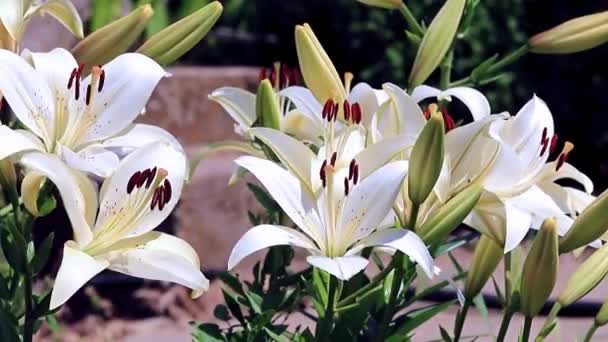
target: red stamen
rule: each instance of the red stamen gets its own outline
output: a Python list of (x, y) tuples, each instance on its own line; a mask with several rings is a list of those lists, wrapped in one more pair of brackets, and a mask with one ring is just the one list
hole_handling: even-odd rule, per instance
[(344, 184), (345, 196), (348, 196), (349, 190), (349, 182), (347, 178), (344, 178)]
[(544, 140), (541, 144), (542, 147), (540, 153), (541, 158), (545, 153), (549, 144), (548, 145), (548, 140)]
[(556, 171), (560, 171), (558, 170), (563, 166), (567, 159), (568, 154), (563, 153), (559, 155), (556, 165)]
[(334, 104), (333, 102), (332, 117), (333, 121), (336, 121), (338, 114), (339, 109), (339, 105), (336, 101)]
[(354, 123), (358, 124), (361, 122), (362, 118), (362, 112), (359, 103), (354, 103), (351, 108), (353, 121)]
[(75, 79), (75, 100), (79, 100), (80, 94), (80, 77), (78, 73)]
[(355, 159), (352, 159), (349, 165), (349, 174), (348, 178), (349, 180), (353, 178), (354, 168), (356, 164)]
[(355, 164), (354, 168), (353, 179), (353, 184), (356, 185), (358, 181), (359, 175), (359, 169), (358, 164)]
[(141, 177), (141, 173), (142, 172), (138, 171), (134, 173), (130, 178), (127, 185), (127, 193), (130, 194), (132, 194), (131, 193), (139, 182), (139, 181)]
[(87, 86), (85, 101), (86, 105), (88, 105), (90, 104), (91, 94), (91, 86), (90, 84), (88, 85)]
[(157, 167), (154, 167), (149, 173), (147, 179), (145, 183), (145, 188), (148, 189), (149, 189), (150, 186), (156, 175), (157, 171)]
[(330, 164), (333, 166), (335, 166), (335, 164), (337, 157), (337, 152), (333, 152), (332, 157), (331, 155), (331, 160)]
[(291, 73), (291, 77), (290, 84), (292, 85), (296, 85), (300, 84), (300, 74), (298, 69), (294, 68)]
[(261, 68), (259, 74), (259, 81), (262, 81), (267, 78), (267, 69), (265, 68)]
[(322, 181), (323, 187), (327, 186), (326, 185), (326, 174), (325, 169), (327, 165), (327, 160), (324, 160), (320, 169), (320, 178)]
[(77, 68), (74, 68), (71, 73), (67, 86), (68, 90), (71, 89), (72, 86), (75, 78), (76, 78), (77, 74)]
[(328, 118), (331, 113), (333, 105), (331, 99), (328, 99), (325, 103), (322, 112), (322, 118), (325, 119), (327, 118), (329, 122), (332, 119)]
[(553, 153), (555, 150), (557, 146), (558, 142), (558, 135), (556, 134), (551, 138), (550, 147), (550, 153)]
[(101, 92), (103, 88), (105, 81), (105, 70), (102, 69), (101, 73), (99, 77), (98, 86), (98, 92)]
[(277, 76), (275, 70), (273, 69), (270, 74), (270, 80), (272, 85), (275, 86), (276, 86), (277, 82)]
[(159, 186), (161, 187), (157, 188), (158, 194), (158, 205), (159, 211), (162, 211), (164, 207), (167, 202), (165, 196), (165, 191), (163, 186)]
[(160, 188), (156, 188), (152, 197), (150, 209), (153, 210), (158, 202), (159, 202), (159, 198)]
[(453, 119), (446, 108), (442, 108), (442, 110), (441, 110), (444, 121), (445, 132), (447, 133), (448, 132), (455, 128), (455, 123)]
[(172, 195), (172, 187), (170, 181), (167, 179), (165, 179), (164, 184), (164, 199), (167, 204), (170, 200)]
[(348, 101), (346, 99), (343, 104), (344, 116), (345, 121), (349, 121), (351, 112), (351, 107)]
[(544, 143), (547, 138), (548, 131), (547, 127), (544, 127), (542, 133), (541, 140), (541, 144), (545, 144)]

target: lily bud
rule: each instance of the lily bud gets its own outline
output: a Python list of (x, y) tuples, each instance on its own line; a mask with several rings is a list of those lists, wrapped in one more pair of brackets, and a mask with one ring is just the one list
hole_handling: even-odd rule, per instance
[(418, 234), (427, 245), (432, 245), (441, 241), (457, 227), (461, 224), (477, 203), (483, 191), (483, 187), (477, 183), (460, 192), (441, 207), (438, 212), (423, 224), (417, 231)]
[(399, 8), (402, 4), (402, 0), (356, 0), (359, 2), (366, 5), (374, 7), (377, 7), (389, 9), (395, 9)]
[(14, 166), (12, 162), (8, 159), (2, 159), (0, 162), (0, 185), (5, 188), (13, 187), (16, 183), (16, 174)]
[(608, 323), (608, 300), (606, 301), (605, 301), (596, 315), (594, 320), (595, 320), (596, 325), (601, 326), (602, 326)]
[(464, 291), (465, 299), (470, 302), (477, 296), (497, 267), (503, 257), (503, 248), (490, 238), (482, 234), (476, 247), (465, 282)]
[(569, 231), (560, 239), (559, 243), (560, 253), (566, 253), (588, 244), (601, 237), (608, 229), (608, 215), (605, 214), (608, 209), (608, 190), (605, 191), (586, 208), (582, 212), (573, 223)]
[(104, 26), (94, 32), (81, 41), (73, 48), (72, 53), (79, 63), (83, 63), (87, 68), (96, 65), (103, 65), (124, 52), (133, 44), (143, 31), (148, 21), (153, 14), (153, 8), (148, 4), (137, 8), (128, 15)]
[(559, 262), (558, 243), (558, 236), (556, 226), (556, 222), (554, 218), (549, 218), (544, 221), (538, 234), (535, 238), (524, 264), (521, 280), (521, 310), (524, 315), (528, 317), (533, 317), (537, 315), (552, 291), (556, 281)]
[(262, 126), (275, 129), (280, 129), (280, 120), (281, 114), (279, 108), (278, 100), (270, 81), (267, 79), (263, 79), (258, 88), (256, 98), (256, 111), (257, 117), (261, 122)]
[(433, 20), (427, 30), (420, 44), (409, 78), (409, 85), (412, 89), (417, 86), (423, 83), (439, 65), (447, 53), (456, 35), (465, 6), (466, 0), (447, 0)]
[(444, 124), (442, 115), (438, 112), (435, 103), (429, 106), (430, 117), (416, 141), (412, 150), (410, 161), (408, 180), (408, 189), (409, 197), (413, 204), (419, 205), (426, 199), (432, 190), (440, 174), (444, 158)]
[(306, 85), (320, 103), (325, 103), (328, 99), (332, 99), (341, 104), (346, 97), (346, 92), (339, 75), (333, 64), (308, 24), (297, 25), (295, 29), (295, 40), (297, 52), (301, 73)]
[(218, 20), (224, 8), (219, 1), (214, 1), (188, 16), (167, 27), (154, 35), (145, 42), (137, 51), (153, 59), (161, 65), (167, 65), (172, 63), (190, 50), (206, 35)]
[(538, 34), (529, 39), (530, 51), (535, 53), (552, 54), (563, 54), (579, 52), (593, 48), (602, 44), (608, 41), (608, 11), (579, 17), (565, 22), (553, 28)]
[(586, 260), (580, 265), (569, 279), (565, 287), (558, 297), (558, 301), (563, 308), (577, 301), (593, 289), (608, 273), (608, 245), (605, 245), (597, 250)]

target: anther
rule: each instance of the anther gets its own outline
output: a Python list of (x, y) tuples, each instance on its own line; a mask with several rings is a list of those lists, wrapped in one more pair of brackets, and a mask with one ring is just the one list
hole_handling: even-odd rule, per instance
[(323, 107), (322, 114), (322, 118), (325, 119), (327, 118), (329, 122), (330, 119), (329, 116), (331, 113), (333, 105), (331, 99), (328, 99), (325, 103)]
[(163, 189), (164, 187), (164, 199), (167, 204), (170, 200), (172, 195), (172, 187), (170, 181), (167, 179), (165, 179)]
[(544, 127), (542, 133), (541, 140), (541, 144), (544, 144), (545, 140), (546, 142), (548, 131), (547, 127)]
[(299, 69), (294, 68), (291, 73), (291, 77), (290, 84), (293, 85), (298, 85), (300, 82), (300, 74), (298, 70)]
[(75, 80), (75, 100), (79, 100), (80, 94), (80, 78), (79, 74), (77, 74)]
[(332, 113), (332, 117), (333, 121), (336, 121), (337, 119), (339, 109), (339, 105), (338, 102), (334, 102), (336, 103), (333, 103)]
[(129, 180), (127, 186), (127, 194), (131, 194), (131, 193), (139, 182), (139, 181), (141, 177), (141, 173), (142, 172), (138, 171), (134, 173)]
[(155, 168), (151, 169), (149, 173), (145, 184), (145, 188), (148, 189), (149, 189), (150, 186), (156, 175), (157, 171), (157, 167), (153, 167)]
[(354, 103), (351, 108), (353, 121), (354, 123), (358, 124), (360, 123), (362, 119), (362, 115), (361, 108), (359, 104), (360, 103)]
[(331, 161), (330, 164), (335, 167), (335, 165), (337, 157), (337, 152), (333, 152), (331, 157)]
[(550, 153), (553, 153), (555, 150), (557, 146), (558, 140), (558, 135), (556, 134), (551, 138), (550, 147)]
[(452, 117), (448, 111), (445, 107), (441, 109), (441, 111), (444, 122), (445, 131), (446, 133), (450, 131), (456, 127), (455, 123)]
[(68, 90), (71, 89), (72, 85), (73, 85), (74, 81), (78, 74), (78, 68), (74, 68), (71, 73), (67, 86)]
[(352, 159), (349, 165), (349, 174), (348, 179), (351, 180), (353, 178), (355, 165), (356, 165), (355, 159)]
[(560, 154), (557, 160), (556, 167), (556, 171), (560, 171), (559, 170), (564, 164), (566, 162), (570, 152), (571, 152), (574, 147), (572, 143), (567, 141), (565, 143), (561, 153)]
[(91, 84), (87, 85), (86, 95), (85, 102), (87, 106), (90, 104), (91, 96)]
[(343, 104), (344, 116), (345, 121), (347, 121), (350, 119), (351, 107), (348, 101), (346, 99)]
[(356, 185), (358, 181), (359, 175), (359, 169), (358, 164), (355, 164), (353, 174), (353, 184)]
[(326, 185), (326, 173), (325, 169), (327, 165), (327, 160), (324, 160), (321, 166), (320, 171), (320, 178), (322, 182), (324, 188)]
[(160, 188), (157, 188), (154, 192), (151, 202), (150, 207), (151, 210), (154, 210), (155, 206), (158, 204), (160, 197), (159, 199)]
[(259, 81), (262, 81), (267, 78), (267, 69), (265, 68), (261, 68), (259, 74)]
[(167, 202), (165, 196), (166, 192), (165, 194), (164, 188), (165, 187), (161, 186), (157, 189), (158, 193), (158, 205), (159, 211), (162, 211), (164, 207)]
[(344, 186), (345, 196), (348, 196), (349, 190), (349, 180), (346, 178), (344, 178)]
[(98, 92), (101, 92), (103, 88), (105, 80), (105, 70), (102, 69), (99, 78), (98, 88)]

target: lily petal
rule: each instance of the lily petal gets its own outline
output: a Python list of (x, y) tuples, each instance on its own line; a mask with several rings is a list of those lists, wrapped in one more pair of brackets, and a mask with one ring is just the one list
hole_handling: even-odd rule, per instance
[(286, 245), (303, 248), (314, 251), (318, 250), (313, 242), (307, 237), (298, 231), (288, 227), (273, 225), (260, 225), (252, 228), (245, 233), (239, 240), (233, 248), (228, 261), (228, 270), (232, 270), (238, 263), (246, 257), (260, 250), (273, 246)]
[(79, 250), (77, 246), (72, 242), (67, 242), (64, 246), (63, 259), (55, 280), (51, 296), (50, 307), (51, 311), (63, 304), (87, 282), (96, 275), (105, 269), (109, 266), (109, 262), (105, 260), (94, 258)]
[(397, 130), (396, 134), (400, 135), (403, 134), (411, 136), (415, 140), (426, 123), (424, 116), (414, 97), (410, 97), (406, 92), (396, 85), (389, 83), (384, 83), (383, 88), (389, 96), (392, 102), (392, 108), (395, 118), (395, 122), (397, 126)]
[(92, 238), (92, 231), (86, 219), (86, 201), (79, 187), (79, 181), (75, 179), (71, 170), (61, 161), (54, 155), (38, 152), (31, 152), (26, 154), (22, 157), (21, 162), (25, 167), (43, 174), (53, 182), (58, 189), (62, 199), (72, 226), (75, 240), (79, 246), (86, 245)]
[(6, 99), (14, 113), (21, 122), (44, 141), (47, 146), (51, 145), (54, 139), (55, 109), (55, 104), (54, 97), (46, 81), (41, 74), (36, 72), (24, 59), (10, 51), (0, 49), (0, 90)]
[(32, 140), (30, 136), (22, 134), (22, 132), (18, 130), (13, 130), (8, 127), (4, 125), (0, 125), (0, 135), (2, 138), (2, 144), (0, 144), (0, 160), (4, 159), (17, 153), (30, 150), (43, 150), (44, 147)]
[(441, 90), (440, 89), (425, 85), (421, 85), (414, 88), (411, 95), (413, 99), (417, 102), (419, 102), (427, 98), (433, 97), (437, 97), (441, 94)]
[[(136, 53), (128, 53), (119, 56), (104, 66), (105, 76), (105, 84), (102, 90), (92, 100), (93, 111), (96, 115), (96, 122), (87, 129), (80, 144), (106, 139), (118, 133), (130, 125), (141, 112), (159, 81), (167, 75), (163, 68), (147, 56)], [(91, 74), (83, 83), (84, 89), (91, 83)]]
[(293, 136), (303, 141), (309, 141), (318, 144), (322, 143), (320, 137), (323, 131), (323, 127), (315, 120), (311, 120), (311, 118), (298, 110), (292, 110), (286, 114), (281, 122), (281, 131)]
[(93, 145), (84, 148), (76, 153), (70, 149), (62, 145), (58, 145), (58, 155), (71, 167), (82, 172), (90, 173), (101, 178), (107, 178), (115, 171), (119, 163), (119, 159), (117, 155), (112, 152), (107, 150), (102, 147)]
[(375, 92), (373, 88), (366, 83), (361, 82), (352, 88), (347, 98), (351, 104), (357, 103), (361, 106), (362, 118), (362, 123), (365, 127), (369, 127), (373, 116), (377, 111), (379, 107), (378, 99)]
[(544, 165), (541, 174), (540, 178), (544, 181), (549, 181), (553, 182), (557, 180), (564, 179), (571, 179), (576, 181), (582, 185), (587, 193), (590, 194), (594, 191), (594, 186), (592, 180), (587, 176), (572, 165), (568, 163), (563, 164), (558, 171), (555, 171), (556, 167), (556, 162), (554, 161)]
[(152, 231), (134, 238), (124, 239), (118, 243), (122, 249), (115, 250), (106, 255), (110, 263), (109, 269), (135, 277), (177, 283), (192, 289), (193, 291), (192, 297), (196, 298), (209, 288), (209, 282), (201, 272), (199, 258), (195, 250), (185, 241), (174, 236), (154, 231)]
[(23, 0), (5, 0), (0, 2), (0, 20), (3, 25), (8, 32), (14, 40), (19, 40), (21, 36), (23, 28), (23, 19), (25, 13), (24, 2)]
[(163, 142), (171, 144), (176, 150), (183, 151), (183, 148), (177, 139), (170, 133), (161, 127), (145, 124), (132, 124), (119, 134), (99, 143), (100, 146), (113, 152), (122, 158), (137, 149), (154, 142)]
[(531, 227), (532, 221), (532, 216), (527, 212), (507, 202), (504, 206), (506, 221), (506, 235), (504, 249), (505, 253), (506, 253), (516, 248), (525, 237)]
[(254, 94), (242, 89), (234, 87), (222, 87), (215, 90), (209, 95), (209, 99), (220, 104), (232, 118), (235, 121), (244, 129), (250, 128), (256, 120), (256, 99)]
[(369, 261), (363, 257), (357, 256), (336, 257), (332, 258), (321, 256), (310, 256), (305, 260), (310, 264), (333, 275), (339, 279), (346, 281), (363, 270), (368, 265)]
[(457, 98), (464, 103), (471, 113), (473, 120), (477, 121), (491, 114), (491, 110), (490, 105), (486, 97), (482, 93), (477, 90), (473, 88), (467, 87), (454, 87), (446, 90), (441, 93), (441, 97), (446, 96), (453, 96)]
[(298, 86), (290, 86), (280, 91), (279, 94), (281, 96), (287, 97), (293, 104), (297, 110), (301, 112), (308, 117), (315, 121), (315, 124), (322, 124), (322, 119), (318, 116), (322, 111), (322, 105), (318, 102), (314, 96), (311, 91), (304, 87)]
[(42, 74), (54, 95), (64, 101), (73, 98), (72, 94), (67, 87), (72, 71), (79, 66), (78, 64), (70, 52), (62, 48), (56, 48), (47, 53), (30, 53), (36, 71)]
[(368, 146), (354, 157), (359, 165), (360, 180), (365, 178), (382, 166), (386, 164), (401, 153), (409, 149), (413, 146), (413, 142), (408, 135), (402, 135), (389, 138)]
[(39, 197), (39, 193), (41, 188), (43, 184), (46, 179), (45, 175), (35, 171), (31, 171), (26, 174), (21, 184), (21, 189), (22, 199), (23, 203), (26, 208), (32, 215), (36, 217), (40, 216), (37, 202)]

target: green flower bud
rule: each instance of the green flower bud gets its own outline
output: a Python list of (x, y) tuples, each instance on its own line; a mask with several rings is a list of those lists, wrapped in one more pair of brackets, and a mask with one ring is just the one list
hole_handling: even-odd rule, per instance
[(597, 250), (586, 260), (580, 265), (569, 279), (565, 287), (558, 297), (558, 301), (563, 308), (577, 301), (593, 289), (608, 273), (608, 245), (605, 245)]
[(408, 189), (409, 197), (413, 204), (418, 205), (424, 202), (432, 190), (440, 174), (444, 158), (444, 124), (442, 115), (438, 112), (435, 103), (429, 106), (430, 117), (416, 141), (411, 153), (408, 180)]
[(608, 41), (608, 11), (579, 17), (565, 22), (553, 28), (538, 34), (529, 39), (530, 51), (535, 53), (552, 54), (562, 54), (573, 53), (590, 49), (600, 45)]
[(428, 245), (432, 245), (441, 241), (457, 227), (461, 224), (477, 203), (483, 191), (483, 187), (478, 184), (474, 184), (460, 192), (441, 207), (438, 212), (425, 222), (417, 231), (424, 242)]
[(576, 219), (567, 233), (560, 239), (559, 243), (560, 253), (566, 253), (588, 244), (601, 237), (608, 229), (608, 215), (605, 214), (608, 210), (608, 190), (605, 191), (586, 208), (583, 211)]
[(602, 326), (608, 323), (608, 300), (606, 301), (605, 301), (596, 315), (594, 321), (595, 319), (595, 324), (599, 326)]
[(526, 258), (523, 269), (521, 279), (521, 312), (528, 317), (533, 317), (537, 315), (552, 291), (556, 281), (559, 263), (558, 242), (558, 237), (555, 219), (549, 218), (544, 221), (538, 234), (535, 238), (531, 248)]
[(263, 79), (258, 88), (256, 98), (256, 112), (258, 120), (261, 120), (261, 126), (276, 129), (280, 129), (280, 120), (281, 114), (277, 97), (271, 84), (268, 79)]
[(172, 63), (190, 50), (206, 35), (218, 20), (224, 8), (219, 1), (214, 1), (188, 16), (167, 27), (154, 35), (143, 44), (137, 51), (148, 56), (157, 62), (162, 65), (167, 65)]
[(333, 64), (308, 24), (296, 26), (295, 33), (295, 40), (297, 52), (301, 73), (306, 85), (320, 103), (325, 103), (328, 99), (332, 99), (340, 104), (346, 97), (346, 92), (339, 75)]
[(377, 7), (389, 9), (395, 9), (399, 8), (402, 4), (402, 0), (356, 0), (359, 2), (366, 5), (374, 7)]
[(412, 89), (418, 85), (422, 84), (440, 64), (450, 48), (457, 32), (464, 9), (466, 0), (447, 0), (431, 23), (423, 38), (417, 53), (409, 78), (409, 84)]
[(464, 295), (467, 301), (472, 301), (475, 296), (480, 292), (495, 270), (503, 257), (503, 248), (490, 238), (482, 234), (476, 247), (465, 282), (464, 291)]
[(72, 53), (78, 62), (84, 64), (87, 68), (86, 73), (93, 65), (103, 65), (124, 52), (131, 46), (144, 30), (148, 21), (153, 14), (152, 7), (148, 4), (137, 8), (128, 15), (104, 26), (86, 37), (73, 48)]

